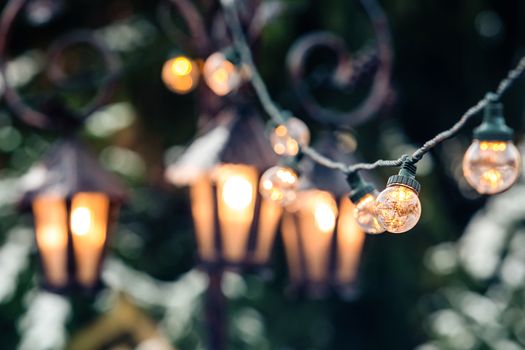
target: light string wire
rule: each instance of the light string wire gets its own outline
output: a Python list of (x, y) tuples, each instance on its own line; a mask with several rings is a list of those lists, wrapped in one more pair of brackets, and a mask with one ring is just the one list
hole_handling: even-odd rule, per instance
[[(499, 84), (496, 92), (491, 96), (487, 95), (473, 106), (469, 108), (451, 128), (441, 132), (431, 139), (427, 141), (411, 155), (405, 154), (396, 159), (390, 160), (379, 159), (372, 163), (359, 163), (348, 165), (344, 163), (335, 161), (323, 155), (310, 146), (301, 147), (302, 153), (321, 165), (328, 168), (341, 171), (346, 174), (354, 173), (361, 170), (372, 170), (382, 167), (399, 167), (405, 162), (415, 164), (427, 153), (442, 142), (456, 135), (470, 119), (483, 109), (494, 97), (499, 100), (512, 85), (525, 72), (525, 56), (523, 56), (516, 65)], [(235, 0), (221, 0), (226, 22), (232, 35), (233, 44), (240, 56), (242, 64), (246, 66), (250, 73), (250, 82), (258, 97), (263, 108), (273, 121), (278, 124), (284, 123), (290, 113), (281, 109), (272, 99), (266, 86), (254, 62), (251, 50), (247, 42), (235, 4)]]

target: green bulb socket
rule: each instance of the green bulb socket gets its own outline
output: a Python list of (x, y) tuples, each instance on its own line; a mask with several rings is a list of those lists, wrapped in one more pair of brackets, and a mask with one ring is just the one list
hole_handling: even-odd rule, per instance
[(349, 199), (355, 204), (359, 202), (362, 198), (369, 194), (371, 194), (376, 190), (375, 186), (370, 183), (364, 181), (360, 175), (356, 172), (353, 172), (347, 175), (347, 181), (350, 187), (351, 187), (351, 191), (349, 195)]
[(399, 173), (390, 177), (387, 182), (387, 187), (398, 185), (404, 186), (409, 188), (415, 191), (419, 195), (421, 189), (421, 185), (415, 178), (417, 168), (414, 163), (408, 162), (404, 162), (401, 167)]
[(229, 61), (236, 66), (239, 66), (242, 62), (241, 58), (238, 52), (234, 47), (230, 46), (222, 50), (221, 51), (225, 58)]
[(301, 172), (299, 168), (299, 163), (303, 155), (300, 151), (297, 155), (293, 156), (289, 156), (281, 157), (279, 161), (279, 166), (286, 167), (290, 168), (295, 171), (298, 176), (300, 176)]
[(511, 141), (513, 137), (513, 130), (506, 125), (504, 116), (503, 115), (503, 107), (495, 94), (489, 93), (486, 97), (488, 102), (484, 110), (484, 115), (482, 124), (473, 130), (473, 139), (483, 141)]

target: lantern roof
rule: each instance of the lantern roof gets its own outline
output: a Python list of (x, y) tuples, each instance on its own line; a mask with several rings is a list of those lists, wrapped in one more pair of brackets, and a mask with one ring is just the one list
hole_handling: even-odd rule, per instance
[(97, 192), (106, 194), (112, 202), (124, 202), (127, 197), (126, 191), (116, 177), (101, 167), (95, 156), (79, 141), (73, 138), (66, 138), (56, 143), (42, 161), (34, 165), (22, 179), (22, 189), (24, 193), (20, 201), (20, 206), (24, 209), (30, 208), (34, 197), (45, 194), (69, 198), (80, 192)]
[(187, 185), (192, 183), (205, 173), (212, 170), (215, 166), (222, 163), (243, 164), (255, 166), (261, 172), (274, 165), (278, 162), (278, 156), (274, 153), (266, 136), (266, 131), (264, 123), (256, 112), (247, 108), (240, 107), (233, 109), (228, 108), (222, 111), (205, 125), (199, 134), (173, 163), (169, 165), (166, 171), (166, 178), (175, 185)]
[[(345, 175), (340, 171), (330, 169), (319, 164), (308, 158), (304, 157), (300, 164), (301, 174), (301, 180), (300, 189), (305, 190), (315, 188), (329, 192), (338, 197), (345, 195), (350, 191)], [(336, 161), (348, 164), (352, 164), (357, 162), (357, 157), (352, 153), (344, 151), (339, 143), (335, 134), (327, 132), (321, 135), (318, 142), (316, 142), (315, 149), (322, 154)]]

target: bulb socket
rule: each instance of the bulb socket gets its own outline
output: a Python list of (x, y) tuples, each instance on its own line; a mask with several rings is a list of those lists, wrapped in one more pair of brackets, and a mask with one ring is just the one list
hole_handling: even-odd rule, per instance
[(416, 166), (412, 163), (404, 162), (398, 174), (390, 177), (387, 182), (387, 187), (398, 185), (404, 186), (409, 188), (416, 192), (417, 195), (419, 195), (421, 188), (420, 183), (415, 179), (416, 171)]
[(474, 129), (473, 134), (473, 138), (482, 141), (511, 141), (514, 133), (512, 129), (506, 125), (504, 116), (503, 115), (503, 106), (499, 101), (496, 95), (490, 93), (485, 97), (488, 101), (485, 107), (483, 121), (481, 125)]
[(303, 155), (300, 151), (297, 155), (293, 156), (285, 156), (280, 158), (278, 165), (280, 166), (290, 168), (297, 174), (298, 178), (301, 174), (299, 163), (302, 158)]
[(372, 193), (376, 190), (375, 186), (370, 183), (364, 181), (360, 175), (356, 172), (350, 173), (347, 177), (347, 181), (351, 189), (349, 196), (349, 198), (354, 204), (358, 203), (361, 199), (367, 195)]
[(220, 51), (224, 55), (225, 59), (229, 61), (236, 66), (239, 66), (242, 62), (241, 58), (238, 52), (234, 47), (230, 46)]

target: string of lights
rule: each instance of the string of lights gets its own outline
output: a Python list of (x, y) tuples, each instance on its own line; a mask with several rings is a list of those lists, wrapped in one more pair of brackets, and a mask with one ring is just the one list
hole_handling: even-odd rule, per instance
[[(234, 0), (222, 0), (221, 2), (227, 24), (232, 35), (234, 48), (238, 51), (242, 63), (250, 73), (250, 81), (264, 109), (276, 125), (270, 139), (275, 152), (287, 159), (296, 157), (300, 152), (322, 166), (345, 173), (351, 190), (350, 198), (356, 206), (354, 216), (359, 225), (369, 233), (380, 233), (386, 231), (393, 233), (404, 233), (416, 225), (421, 214), (421, 204), (418, 198), (421, 186), (416, 179), (416, 164), (432, 149), (446, 140), (458, 134), (468, 121), (481, 111), (485, 111), (483, 123), (474, 130), (472, 144), (465, 154), (463, 161), (463, 171), (468, 183), (481, 194), (495, 194), (507, 190), (517, 180), (520, 170), (521, 157), (518, 150), (512, 142), (513, 132), (505, 123), (500, 100), (503, 95), (525, 71), (525, 57), (521, 58), (518, 63), (499, 84), (495, 92), (488, 93), (473, 106), (468, 109), (452, 127), (439, 133), (410, 155), (404, 154), (393, 160), (380, 159), (370, 163), (362, 163), (348, 164), (334, 160), (322, 154), (309, 145), (309, 130), (300, 119), (294, 117), (290, 118), (291, 113), (282, 109), (273, 101), (263, 80), (254, 62), (250, 48), (245, 37)], [(299, 177), (293, 163), (285, 160), (283, 164), (270, 168), (261, 177), (260, 191), (263, 196), (286, 205), (293, 201), (298, 187)], [(399, 173), (390, 177), (384, 190), (380, 194), (371, 184), (364, 182), (357, 173), (362, 170), (373, 170), (381, 167), (401, 167)]]
[[(306, 145), (301, 147), (301, 152), (316, 162), (328, 168), (341, 171), (348, 174), (362, 170), (373, 170), (380, 167), (399, 167), (406, 161), (416, 163), (433, 148), (444, 141), (456, 135), (468, 121), (485, 107), (491, 98), (500, 98), (525, 71), (525, 56), (520, 59), (516, 67), (509, 72), (506, 78), (499, 83), (497, 90), (492, 97), (488, 94), (465, 112), (459, 120), (451, 128), (440, 133), (426, 142), (411, 155), (403, 154), (398, 159), (388, 160), (380, 159), (370, 163), (358, 163), (349, 165), (344, 163), (335, 161), (321, 154), (311, 147)], [(238, 51), (243, 64), (249, 68), (250, 74), (250, 81), (264, 109), (274, 122), (278, 124), (284, 124), (291, 113), (282, 109), (273, 101), (263, 80), (254, 62), (250, 47), (246, 40), (242, 27), (240, 23), (234, 0), (222, 0), (226, 22), (231, 30), (234, 46)]]

